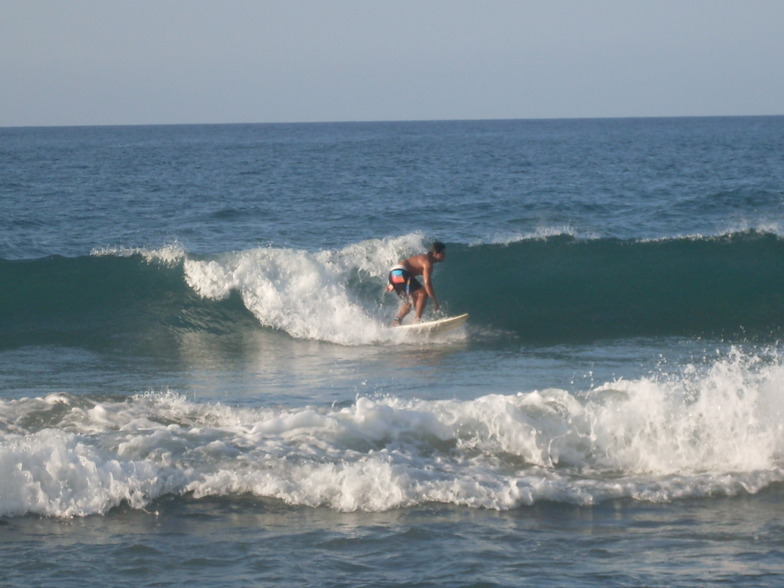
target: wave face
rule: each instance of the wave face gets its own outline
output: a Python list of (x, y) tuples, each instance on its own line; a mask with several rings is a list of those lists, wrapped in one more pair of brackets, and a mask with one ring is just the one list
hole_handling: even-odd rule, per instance
[(784, 306), (784, 240), (773, 234), (746, 232), (713, 237), (692, 237), (645, 241), (628, 241), (609, 239), (581, 240), (566, 236), (518, 241), (510, 244), (452, 248), (450, 266), (438, 286), (448, 293), (449, 303), (471, 313), (475, 321), (506, 329), (529, 341), (561, 341), (644, 336), (692, 336), (742, 334), (765, 337), (779, 334), (784, 323), (781, 311)]
[(236, 497), (242, 495), (300, 506), (325, 507), (339, 511), (380, 511), (433, 503), (506, 510), (545, 501), (589, 505), (612, 499), (664, 502), (690, 497), (725, 496), (756, 492), (784, 480), (781, 422), (784, 369), (779, 357), (747, 354), (734, 350), (708, 366), (686, 368), (676, 373), (603, 384), (576, 395), (557, 388), (513, 394), (488, 394), (469, 400), (430, 400), (359, 396), (354, 402), (331, 406), (288, 408), (252, 408), (193, 402), (173, 392), (125, 397), (94, 397), (54, 394), (44, 397), (0, 400), (0, 467), (6, 473), (0, 482), (0, 516), (33, 514), (66, 517), (103, 513), (121, 504), (140, 509), (167, 495)]
[(193, 329), (216, 331), (228, 330), (247, 322), (247, 313), (239, 302), (231, 299), (221, 303), (206, 302), (193, 292), (183, 280), (181, 263), (170, 264), (147, 259), (139, 255), (124, 256), (86, 256), (74, 258), (53, 257), (29, 261), (0, 261), (0, 281), (11, 286), (0, 291), (0, 328), (3, 333), (2, 346), (57, 343), (88, 343), (122, 334), (144, 337), (161, 330)]
[[(397, 299), (383, 291), (387, 269), (399, 259), (425, 247), (423, 236), (414, 235), (362, 242), (337, 251), (309, 252), (295, 249), (261, 248), (196, 259), (180, 251), (118, 251), (74, 258), (53, 257), (29, 261), (0, 261), (0, 281), (11, 286), (0, 291), (0, 326), (5, 346), (110, 338), (120, 334), (145, 338), (163, 331), (195, 330), (218, 333), (264, 328), (282, 332), (296, 338), (351, 345), (394, 341), (384, 327), (395, 310)], [(561, 342), (638, 336), (713, 336), (742, 335), (755, 338), (776, 337), (781, 334), (784, 299), (784, 239), (774, 234), (746, 232), (713, 237), (691, 237), (649, 241), (574, 238), (567, 235), (525, 239), (505, 244), (449, 245), (447, 262), (437, 268), (434, 279), (440, 299), (449, 314), (470, 312), (472, 328), (504, 331), (525, 342)]]

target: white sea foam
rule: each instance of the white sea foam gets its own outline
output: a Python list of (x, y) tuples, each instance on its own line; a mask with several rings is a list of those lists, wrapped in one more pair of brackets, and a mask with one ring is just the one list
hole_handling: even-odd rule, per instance
[(359, 397), (351, 406), (253, 409), (194, 402), (174, 393), (144, 394), (122, 401), (94, 400), (62, 395), (0, 402), (0, 467), (5, 473), (0, 482), (0, 515), (37, 514), (66, 517), (102, 513), (122, 503), (141, 509), (163, 495), (191, 493), (196, 497), (249, 494), (303, 506), (323, 506), (342, 511), (379, 511), (433, 502), (498, 509), (514, 508), (544, 500), (588, 505), (615, 498), (650, 501), (756, 492), (784, 478), (784, 399), (784, 366), (780, 360), (763, 359), (736, 351), (705, 369), (690, 367), (671, 375), (611, 382), (581, 392), (547, 389), (512, 394), (490, 394), (468, 401)]
[[(486, 239), (471, 242), (469, 246), (494, 245), (508, 245), (525, 241), (540, 241), (558, 237), (570, 237), (581, 240), (590, 241), (604, 238), (600, 233), (589, 231), (579, 230), (570, 225), (542, 225), (532, 231), (524, 232), (512, 232), (498, 233)], [(748, 233), (769, 234), (781, 237), (783, 235), (780, 223), (773, 221), (756, 222), (738, 221), (726, 227), (706, 232), (683, 233), (637, 238), (638, 242), (665, 242), (681, 240), (699, 241), (714, 239), (723, 239), (733, 235)]]
[(680, 240), (687, 241), (722, 241), (735, 236), (744, 235), (774, 235), (778, 237), (784, 236), (781, 230), (779, 222), (768, 222), (752, 223), (744, 221), (740, 221), (723, 228), (712, 231), (686, 233), (644, 238), (638, 240), (643, 243), (652, 243), (676, 241)]
[(141, 255), (148, 263), (157, 262), (167, 265), (175, 265), (181, 261), (187, 256), (183, 245), (178, 242), (173, 242), (162, 247), (155, 249), (128, 247), (112, 247), (96, 248), (91, 251), (91, 255), (99, 257), (103, 256), (130, 257), (134, 255)]
[(740, 233), (754, 232), (762, 234), (772, 234), (780, 237), (784, 236), (784, 233), (779, 222), (765, 218), (757, 221), (743, 220), (737, 221), (716, 234), (725, 235)]
[(600, 237), (596, 234), (591, 232), (587, 233), (579, 232), (571, 225), (541, 225), (536, 227), (533, 231), (519, 232), (499, 232), (485, 239), (473, 241), (468, 245), (474, 247), (484, 245), (508, 245), (524, 241), (541, 241), (556, 237), (565, 236), (588, 240), (597, 239)]
[[(263, 326), (285, 331), (296, 338), (320, 340), (343, 344), (361, 344), (394, 339), (384, 326), (389, 321), (389, 312), (383, 313), (381, 307), (397, 304), (393, 297), (383, 295), (386, 273), (400, 258), (422, 249), (424, 240), (418, 233), (401, 237), (369, 241), (349, 246), (342, 250), (312, 252), (291, 249), (261, 248), (222, 255), (212, 260), (186, 260), (184, 265), (185, 277), (189, 286), (202, 297), (218, 300), (228, 297), (233, 290), (239, 292), (245, 305)], [(372, 290), (378, 305), (370, 309), (358, 294), (363, 288)]]

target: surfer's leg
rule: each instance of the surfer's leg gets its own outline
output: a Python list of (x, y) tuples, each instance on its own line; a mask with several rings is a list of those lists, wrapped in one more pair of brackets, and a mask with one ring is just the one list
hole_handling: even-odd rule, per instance
[(427, 304), (428, 296), (423, 287), (412, 293), (412, 298), (413, 298), (416, 310), (415, 316), (417, 321), (421, 320), (422, 315)]
[(392, 326), (397, 326), (401, 324), (404, 317), (410, 312), (411, 308), (411, 303), (406, 300), (401, 305), (397, 314), (396, 318), (392, 321)]

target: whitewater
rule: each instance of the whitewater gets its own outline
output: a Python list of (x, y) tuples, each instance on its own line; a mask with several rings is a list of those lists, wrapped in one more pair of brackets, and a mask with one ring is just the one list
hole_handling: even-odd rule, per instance
[(62, 394), (3, 401), (0, 465), (7, 474), (2, 484), (2, 515), (33, 514), (62, 517), (104, 514), (124, 503), (143, 510), (167, 494), (191, 494), (195, 497), (251, 495), (298, 506), (331, 508), (340, 511), (379, 511), (437, 503), (505, 510), (545, 500), (590, 505), (613, 499), (666, 502), (687, 497), (754, 493), (784, 479), (782, 431), (784, 368), (777, 359), (766, 364), (736, 351), (704, 371), (688, 365), (682, 374), (607, 383), (576, 396), (562, 389), (547, 389), (513, 395), (491, 394), (468, 401), (359, 397), (347, 406), (254, 409), (192, 402), (177, 393), (148, 393), (124, 399), (95, 399)]

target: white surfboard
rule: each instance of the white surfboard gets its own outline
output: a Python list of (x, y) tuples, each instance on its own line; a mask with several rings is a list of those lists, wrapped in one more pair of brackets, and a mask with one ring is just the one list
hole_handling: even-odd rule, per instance
[(437, 320), (408, 324), (398, 326), (393, 328), (406, 332), (406, 333), (431, 335), (446, 332), (462, 326), (467, 320), (470, 315), (466, 313), (458, 316), (444, 318)]

